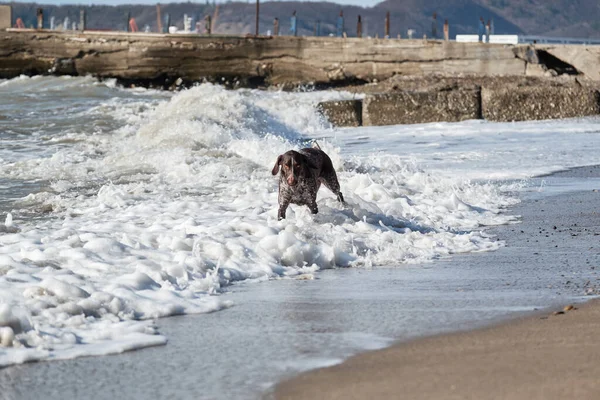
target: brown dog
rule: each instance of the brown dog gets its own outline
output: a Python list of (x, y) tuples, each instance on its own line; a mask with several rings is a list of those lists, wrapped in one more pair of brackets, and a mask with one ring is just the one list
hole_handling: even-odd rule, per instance
[(326, 153), (319, 149), (313, 148), (305, 148), (298, 151), (291, 150), (279, 156), (272, 170), (272, 175), (276, 175), (281, 169), (278, 200), (279, 204), (278, 219), (285, 219), (286, 211), (290, 203), (301, 205), (307, 205), (313, 214), (319, 213), (316, 201), (317, 193), (322, 183), (335, 194), (340, 202), (344, 203), (337, 176), (330, 158)]

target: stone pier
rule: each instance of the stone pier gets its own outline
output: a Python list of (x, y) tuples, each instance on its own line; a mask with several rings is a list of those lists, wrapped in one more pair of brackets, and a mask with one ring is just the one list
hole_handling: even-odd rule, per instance
[(26, 74), (68, 73), (158, 83), (164, 81), (181, 79), (186, 82), (196, 82), (204, 79), (238, 81), (242, 84), (289, 85), (313, 84), (333, 85), (379, 81), (397, 75), (423, 76), (434, 74), (450, 76), (464, 74), (488, 76), (525, 76), (528, 62), (514, 46), (479, 43), (460, 43), (448, 41), (362, 38), (233, 36), (107, 32), (86, 32), (15, 29), (0, 32), (0, 79)]
[(476, 90), (450, 90), (448, 91), (436, 91), (416, 92), (402, 91), (394, 93), (370, 95), (365, 97), (363, 104), (363, 112), (362, 119), (364, 125), (382, 125), (405, 124), (432, 122), (456, 122), (471, 119), (481, 119), (481, 107), (480, 92)]
[[(472, 119), (483, 119), (496, 122), (504, 122), (569, 118), (600, 115), (600, 92), (592, 87), (583, 87), (578, 85), (560, 86), (543, 85), (523, 87), (485, 87), (474, 90), (454, 89), (456, 90), (400, 91), (391, 93), (366, 95), (363, 100), (333, 101), (319, 103), (319, 108), (327, 119), (335, 126), (344, 127), (361, 126), (369, 126), (439, 122), (455, 122)], [(361, 116), (347, 112), (350, 108), (363, 110)], [(361, 105), (355, 104), (362, 101)]]
[(482, 102), (482, 117), (487, 120), (504, 122), (582, 117), (600, 114), (600, 96), (599, 91), (578, 86), (560, 87), (534, 87), (487, 89), (483, 87), (481, 96)]
[[(236, 36), (79, 31), (55, 31), (40, 29), (5, 29), (11, 25), (10, 7), (0, 5), (0, 78), (12, 78), (23, 74), (90, 75), (100, 78), (116, 78), (121, 84), (168, 88), (181, 87), (204, 81), (215, 82), (231, 87), (258, 87), (277, 86), (284, 89), (305, 85), (321, 88), (343, 87), (367, 95), (364, 101), (322, 105), (321, 109), (331, 120), (345, 126), (451, 121), (478, 118), (499, 121), (593, 115), (598, 114), (597, 89), (600, 84), (600, 46), (560, 45), (512, 45), (429, 40), (327, 37), (255, 36)], [(545, 79), (541, 88), (530, 85), (486, 86), (486, 80), (497, 78), (513, 83), (525, 79)], [(390, 86), (379, 92), (372, 92), (384, 82), (391, 82)], [(423, 87), (410, 83), (419, 80), (430, 81)], [(452, 84), (445, 83), (449, 79), (456, 79)]]

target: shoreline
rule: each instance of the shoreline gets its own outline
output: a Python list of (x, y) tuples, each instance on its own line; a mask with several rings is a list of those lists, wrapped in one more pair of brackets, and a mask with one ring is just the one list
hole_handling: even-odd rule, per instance
[[(574, 285), (591, 298), (581, 297), (581, 303), (548, 304), (540, 309), (499, 319), (481, 327), (396, 341), (393, 345), (384, 349), (358, 354), (335, 366), (309, 371), (277, 384), (265, 397), (279, 399), (330, 399), (374, 397), (378, 398), (393, 397), (400, 393), (411, 399), (461, 399), (466, 398), (489, 399), (495, 398), (530, 399), (598, 398), (600, 394), (599, 367), (595, 361), (600, 357), (600, 346), (595, 342), (600, 325), (600, 278), (591, 279), (582, 284), (571, 278), (575, 273), (564, 272), (565, 287)], [(548, 263), (569, 263), (570, 257), (583, 256), (574, 272), (600, 269), (597, 239), (600, 234), (600, 214), (585, 206), (596, 203), (600, 194), (597, 190), (551, 194), (545, 197), (525, 200), (515, 208), (522, 216), (522, 222), (509, 228), (518, 235), (507, 242), (507, 247), (530, 247), (533, 258), (546, 258)], [(559, 178), (597, 178), (600, 174), (600, 166), (587, 166), (560, 172), (549, 176)], [(500, 239), (508, 234), (494, 228)], [(537, 206), (537, 211), (532, 214), (523, 211), (533, 211)], [(522, 264), (527, 267), (527, 259)]]

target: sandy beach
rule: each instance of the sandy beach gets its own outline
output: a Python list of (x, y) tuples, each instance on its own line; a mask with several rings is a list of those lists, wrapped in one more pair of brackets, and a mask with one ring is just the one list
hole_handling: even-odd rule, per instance
[(275, 393), (277, 399), (310, 399), (395, 398), (430, 399), (600, 399), (600, 364), (600, 348), (597, 337), (600, 326), (600, 303), (595, 301), (559, 315), (548, 314), (532, 317), (505, 325), (475, 331), (428, 338), (357, 356), (338, 366), (310, 372), (279, 386)]
[[(597, 338), (600, 327), (600, 301), (594, 300), (587, 303), (544, 309), (511, 322), (471, 331), (429, 337), (401, 343), (389, 348), (355, 356), (336, 366), (311, 371), (278, 385), (271, 395), (278, 399), (314, 399), (387, 398), (435, 399), (600, 399), (600, 345)], [(599, 256), (600, 214), (596, 211), (600, 194), (596, 189), (563, 194), (525, 202), (519, 207), (523, 219), (521, 224), (499, 234), (500, 239), (506, 239), (508, 247), (527, 249), (536, 263), (517, 257), (512, 261), (532, 268), (532, 275), (537, 268), (548, 268), (557, 263), (575, 273), (563, 273), (565, 287), (575, 283), (570, 277), (599, 268)], [(598, 168), (588, 167), (556, 174), (552, 179), (598, 177)], [(598, 295), (598, 278), (584, 282), (581, 291), (589, 295)]]

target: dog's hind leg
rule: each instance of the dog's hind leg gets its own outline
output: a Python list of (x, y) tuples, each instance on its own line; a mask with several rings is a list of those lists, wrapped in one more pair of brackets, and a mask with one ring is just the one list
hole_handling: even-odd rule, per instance
[(340, 186), (336, 175), (331, 175), (333, 176), (330, 176), (326, 179), (320, 178), (320, 180), (323, 184), (326, 187), (337, 196), (338, 201), (345, 204), (345, 202), (342, 194), (340, 190)]

